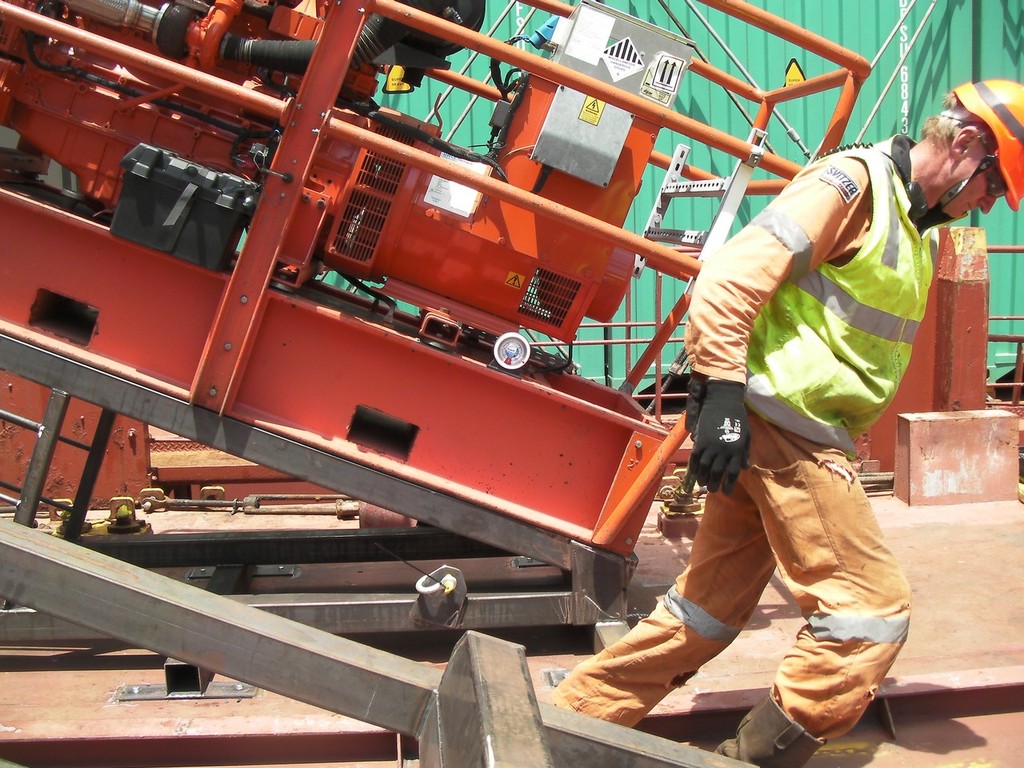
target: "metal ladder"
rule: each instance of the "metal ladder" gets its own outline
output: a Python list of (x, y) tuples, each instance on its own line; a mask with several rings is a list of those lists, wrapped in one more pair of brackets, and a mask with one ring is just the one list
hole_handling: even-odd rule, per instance
[[(677, 145), (643, 233), (645, 238), (666, 244), (700, 246), (699, 261), (705, 261), (728, 239), (738, 208), (755, 170), (762, 158), (767, 134), (763, 129), (753, 128), (749, 138), (750, 154), (745, 158), (741, 158), (729, 177), (694, 181), (683, 181), (682, 174), (690, 148), (684, 144)], [(721, 202), (708, 231), (671, 229), (663, 226), (670, 202), (682, 197), (721, 197)], [(631, 393), (648, 367), (652, 364), (655, 355), (659, 355), (674, 329), (682, 320), (687, 309), (695, 278), (690, 276), (682, 293), (663, 324), (658, 329), (640, 360), (621, 385), (620, 390)], [(670, 365), (665, 385), (685, 372), (687, 356), (684, 348)]]
[[(767, 134), (764, 130), (753, 128), (749, 138), (751, 152), (747, 158), (741, 158), (731, 174), (727, 177), (703, 180), (681, 180), (690, 147), (683, 144), (677, 145), (643, 232), (645, 238), (666, 244), (700, 246), (699, 260), (705, 260), (724, 243), (728, 237), (738, 210), (754, 171), (762, 159)], [(721, 202), (709, 230), (670, 229), (663, 226), (671, 200), (685, 197), (720, 197)], [(693, 278), (687, 281), (686, 294), (692, 292)]]

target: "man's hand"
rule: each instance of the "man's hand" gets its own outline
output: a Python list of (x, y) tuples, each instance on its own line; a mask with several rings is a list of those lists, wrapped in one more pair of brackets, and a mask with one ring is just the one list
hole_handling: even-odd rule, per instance
[(689, 462), (689, 471), (696, 476), (698, 482), (710, 491), (731, 492), (742, 469), (749, 468), (749, 425), (744, 400), (745, 385), (737, 382), (713, 380), (704, 382), (691, 379), (690, 394), (687, 404), (686, 425), (692, 432), (694, 444)]

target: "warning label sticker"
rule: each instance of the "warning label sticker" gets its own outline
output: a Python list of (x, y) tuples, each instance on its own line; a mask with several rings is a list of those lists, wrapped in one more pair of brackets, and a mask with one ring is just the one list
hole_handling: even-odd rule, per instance
[(677, 93), (682, 75), (686, 68), (686, 63), (680, 58), (661, 51), (646, 72), (640, 94), (663, 105), (669, 105)]
[(578, 18), (573, 26), (564, 50), (566, 55), (584, 61), (592, 66), (598, 66), (602, 52), (610, 38), (615, 21), (613, 16), (582, 4), (578, 9)]
[(518, 289), (523, 287), (525, 280), (525, 275), (520, 274), (510, 270), (506, 276), (505, 285)]
[(579, 115), (579, 119), (591, 125), (598, 125), (606, 105), (606, 103), (595, 98), (591, 97), (585, 97), (584, 102)]
[(805, 81), (805, 76), (799, 64), (795, 58), (791, 58), (785, 72), (785, 86), (796, 85)]
[[(430, 180), (423, 196), (423, 202), (430, 206), (438, 208), (465, 218), (470, 218), (475, 212), (482, 193), (470, 186), (451, 181), (435, 174)], [(489, 175), (490, 167), (482, 163), (468, 161), (445, 153), (441, 153), (442, 158), (458, 164), (482, 175)]]
[(602, 57), (612, 78), (615, 82), (641, 71), (644, 66), (642, 53), (628, 37), (613, 43), (604, 50)]

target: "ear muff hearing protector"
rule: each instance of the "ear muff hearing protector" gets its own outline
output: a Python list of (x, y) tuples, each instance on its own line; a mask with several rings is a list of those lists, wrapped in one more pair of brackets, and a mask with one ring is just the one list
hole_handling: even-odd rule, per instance
[(911, 178), (911, 164), (909, 152), (914, 143), (906, 135), (900, 135), (893, 138), (891, 145), (891, 152), (890, 156), (893, 161), (898, 174), (905, 187), (910, 203), (909, 217), (913, 222), (919, 220), (929, 209), (925, 194), (920, 185)]

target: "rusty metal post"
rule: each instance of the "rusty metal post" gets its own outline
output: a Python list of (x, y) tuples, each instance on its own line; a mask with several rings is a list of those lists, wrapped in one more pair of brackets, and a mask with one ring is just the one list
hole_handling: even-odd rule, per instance
[(857, 443), (859, 458), (879, 461), (879, 471), (893, 471), (897, 441), (897, 414), (984, 408), (985, 399), (988, 314), (988, 287), (986, 246), (983, 230), (976, 228), (951, 228), (941, 231), (935, 278), (927, 310), (915, 339), (912, 358), (895, 399), (885, 414)]
[(989, 273), (985, 232), (982, 228), (959, 227), (943, 231), (940, 243), (934, 292), (937, 321), (935, 372), (935, 400), (932, 410), (951, 411), (984, 409), (986, 401), (988, 322), (989, 308)]

